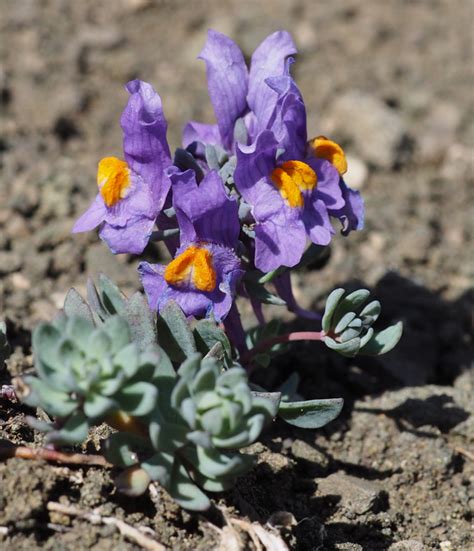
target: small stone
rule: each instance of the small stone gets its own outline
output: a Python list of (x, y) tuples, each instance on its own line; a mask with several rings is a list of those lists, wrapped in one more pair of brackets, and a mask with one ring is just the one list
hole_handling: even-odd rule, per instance
[(389, 547), (389, 551), (423, 551), (426, 549), (422, 542), (415, 540), (409, 539), (411, 540), (403, 540), (393, 544)]
[(19, 254), (13, 251), (0, 251), (0, 276), (15, 272), (21, 268), (22, 264), (22, 260)]
[(363, 188), (367, 180), (369, 172), (366, 164), (360, 159), (351, 155), (347, 155), (348, 170), (344, 175), (344, 180), (346, 184), (350, 187), (354, 189), (359, 190)]
[(430, 162), (435, 162), (443, 159), (446, 154), (448, 145), (454, 142), (456, 134), (462, 120), (461, 112), (454, 104), (446, 102), (440, 102), (435, 104), (429, 113), (425, 122), (421, 124), (417, 156), (420, 160)]
[(349, 512), (359, 515), (365, 514), (370, 511), (376, 512), (380, 507), (386, 495), (384, 491), (376, 484), (368, 480), (348, 475), (342, 472), (338, 472), (322, 479), (316, 479), (318, 486), (318, 494), (323, 495), (341, 496), (340, 504)]
[(292, 443), (291, 450), (292, 453), (295, 458), (305, 460), (323, 467), (327, 467), (329, 463), (328, 457), (323, 453), (308, 444), (302, 440), (297, 439)]
[(27, 290), (31, 288), (31, 284), (30, 280), (20, 273), (16, 273), (12, 274), (11, 279), (12, 284), (15, 289), (23, 290)]

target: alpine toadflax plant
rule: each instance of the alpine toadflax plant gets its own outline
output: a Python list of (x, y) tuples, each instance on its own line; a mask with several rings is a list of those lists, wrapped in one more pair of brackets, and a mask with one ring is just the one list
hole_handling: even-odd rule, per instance
[[(324, 257), (339, 225), (342, 235), (364, 228), (364, 205), (359, 192), (348, 187), (343, 178), (348, 166), (343, 147), (325, 135), (308, 139), (305, 103), (290, 71), (297, 50), (289, 33), (280, 30), (267, 37), (254, 51), (248, 68), (240, 48), (229, 38), (211, 29), (200, 57), (206, 64), (209, 94), (216, 117), (215, 125), (191, 121), (184, 128), (182, 145), (172, 157), (166, 136), (167, 126), (160, 96), (150, 84), (136, 79), (126, 85), (129, 98), (121, 119), (124, 155), (103, 157), (98, 166), (96, 199), (74, 225), (74, 233), (96, 229), (113, 253), (141, 254), (152, 241), (163, 240), (171, 256), (162, 264), (140, 261), (137, 270), (147, 298), (139, 292), (128, 299), (104, 274), (96, 285), (89, 280), (86, 299), (72, 288), (67, 295), (63, 311), (54, 322), (40, 325), (34, 332), (33, 344), (36, 374), (27, 376), (17, 392), (27, 405), (42, 408), (52, 419), (51, 423), (30, 417), (30, 425), (45, 432), (48, 446), (83, 443), (91, 427), (106, 422), (113, 430), (102, 446), (106, 460), (123, 470), (116, 480), (117, 488), (130, 495), (144, 493), (151, 481), (158, 481), (180, 505), (198, 511), (211, 505), (206, 492), (223, 492), (254, 463), (251, 455), (240, 450), (258, 439), (265, 426), (277, 415), (291, 425), (312, 429), (322, 427), (340, 414), (343, 399), (305, 400), (298, 394), (299, 375), (295, 372), (278, 388), (268, 391), (249, 380), (254, 369), (271, 366), (272, 357), (293, 341), (316, 340), (345, 356), (386, 354), (399, 340), (402, 331), (400, 322), (378, 332), (373, 326), (382, 308), (376, 299), (364, 306), (370, 292), (362, 289), (349, 294), (338, 288), (330, 294), (324, 314), (303, 310), (296, 302), (291, 285), (291, 272)], [(263, 304), (283, 305), (292, 313), (321, 322), (320, 330), (282, 333), (276, 320), (265, 323)], [(258, 322), (255, 328), (243, 330), (236, 298), (250, 301)], [(0, 325), (0, 353), (8, 351)]]

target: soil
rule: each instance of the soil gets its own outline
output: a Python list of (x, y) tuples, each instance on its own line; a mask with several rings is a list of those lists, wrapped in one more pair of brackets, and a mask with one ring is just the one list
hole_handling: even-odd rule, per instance
[[(474, 385), (472, 338), (473, 304), (474, 137), (472, 3), (463, 0), (419, 2), (392, 0), (385, 2), (282, 0), (249, 1), (83, 0), (3, 0), (0, 23), (0, 124), (0, 317), (5, 318), (14, 351), (0, 382), (31, 369), (30, 331), (40, 320), (52, 319), (71, 285), (83, 292), (87, 277), (103, 270), (128, 292), (138, 288), (135, 258), (112, 256), (93, 234), (70, 236), (71, 224), (95, 196), (95, 168), (100, 157), (121, 154), (120, 113), (127, 98), (122, 85), (135, 76), (153, 83), (163, 100), (171, 145), (178, 146), (181, 128), (188, 119), (213, 121), (202, 62), (195, 61), (210, 26), (235, 38), (248, 57), (264, 36), (281, 27), (291, 31), (301, 51), (294, 71), (308, 106), (310, 134), (327, 134), (346, 145), (350, 164), (349, 183), (362, 189), (367, 211), (365, 231), (347, 238), (336, 236), (323, 271), (314, 266), (294, 275), (298, 299), (306, 307), (318, 307), (333, 287), (369, 286), (383, 303), (383, 325), (402, 318), (406, 329), (398, 349), (382, 358), (346, 360), (314, 342), (292, 347), (256, 378), (275, 386), (294, 369), (301, 375), (300, 391), (306, 398), (343, 396), (346, 404), (339, 419), (319, 431), (303, 431), (277, 421), (251, 450), (259, 456), (258, 466), (231, 491), (217, 497), (215, 508), (205, 515), (189, 514), (178, 508), (161, 489), (134, 501), (114, 492), (111, 471), (95, 467), (75, 468), (13, 458), (0, 464), (0, 549), (130, 550), (139, 548), (114, 528), (48, 511), (47, 503), (55, 501), (119, 518), (138, 528), (155, 532), (158, 540), (171, 550), (222, 549), (218, 528), (223, 526), (222, 513), (254, 522), (284, 524), (280, 531), (290, 550), (468, 550), (472, 544), (474, 428), (472, 412)], [(39, 445), (42, 437), (27, 427), (24, 416), (35, 412), (3, 400), (0, 405), (1, 438), (20, 444)], [(268, 313), (295, 327), (310, 327), (272, 307)], [(147, 259), (164, 259), (163, 250), (151, 246), (144, 252)], [(85, 446), (92, 454), (100, 444), (100, 431)]]

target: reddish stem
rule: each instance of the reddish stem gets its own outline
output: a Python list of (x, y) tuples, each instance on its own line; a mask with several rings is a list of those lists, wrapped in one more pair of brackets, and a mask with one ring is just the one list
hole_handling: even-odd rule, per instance
[(267, 339), (261, 342), (256, 346), (247, 352), (242, 358), (242, 363), (249, 363), (254, 356), (272, 347), (277, 344), (281, 344), (296, 341), (321, 341), (324, 337), (326, 335), (324, 331), (319, 332), (311, 331), (304, 331), (300, 332), (292, 332)]

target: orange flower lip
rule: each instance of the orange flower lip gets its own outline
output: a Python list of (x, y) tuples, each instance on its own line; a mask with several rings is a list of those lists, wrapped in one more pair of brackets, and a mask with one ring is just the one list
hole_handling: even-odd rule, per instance
[(332, 163), (341, 176), (347, 171), (347, 160), (344, 151), (340, 145), (324, 136), (320, 136), (310, 140), (309, 145), (315, 156), (319, 158), (325, 159)]
[(295, 208), (299, 208), (304, 206), (304, 202), (303, 191), (314, 189), (317, 185), (317, 176), (314, 170), (307, 164), (301, 161), (291, 160), (283, 163), (277, 168), (272, 171), (271, 175), (271, 179), (280, 192), (281, 195), (290, 207)]
[(164, 274), (164, 278), (167, 283), (176, 287), (183, 287), (192, 284), (193, 287), (202, 292), (212, 292), (216, 287), (216, 274), (212, 262), (212, 253), (205, 248), (192, 245), (170, 262), (166, 268)]
[(127, 163), (115, 157), (106, 157), (101, 160), (98, 165), (97, 182), (100, 193), (107, 207), (112, 207), (119, 201), (125, 197), (130, 186), (131, 181), (130, 176), (130, 171)]

